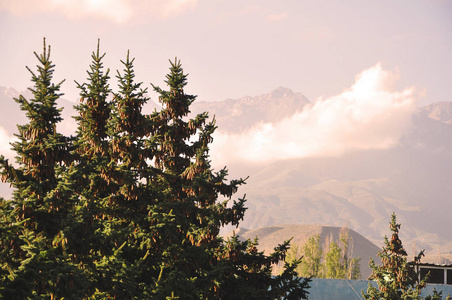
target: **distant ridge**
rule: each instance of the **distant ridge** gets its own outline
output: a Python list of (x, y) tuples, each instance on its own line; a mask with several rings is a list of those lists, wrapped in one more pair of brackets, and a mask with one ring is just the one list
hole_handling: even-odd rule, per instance
[(439, 121), (446, 124), (452, 125), (452, 102), (437, 102), (439, 103), (434, 103), (423, 107), (422, 109), (424, 114), (425, 115), (434, 120)]
[(248, 96), (238, 99), (229, 99), (221, 101), (212, 102), (200, 101), (196, 101), (192, 104), (191, 109), (192, 113), (195, 114), (207, 111), (210, 117), (215, 116), (219, 131), (236, 132), (240, 132), (248, 129), (257, 123), (261, 122), (272, 123), (293, 115), (295, 112), (300, 111), (310, 102), (303, 94), (294, 92), (290, 89), (283, 87), (279, 87), (269, 93), (252, 97)]

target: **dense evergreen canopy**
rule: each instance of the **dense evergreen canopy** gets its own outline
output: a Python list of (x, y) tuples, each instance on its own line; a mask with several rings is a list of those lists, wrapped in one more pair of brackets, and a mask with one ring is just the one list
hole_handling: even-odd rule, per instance
[(141, 83), (136, 83), (133, 66), (134, 60), (127, 55), (122, 72), (117, 72), (118, 90), (113, 92), (109, 85), (110, 72), (104, 68), (98, 46), (93, 55), (86, 82), (79, 85), (81, 99), (77, 107), (77, 130), (75, 136), (67, 137), (57, 132), (61, 117), (56, 105), (60, 95), (61, 83), (52, 83), (54, 66), (50, 60), (50, 48), (44, 44), (42, 55), (35, 54), (39, 61), (37, 73), (32, 72), (33, 98), (28, 100), (21, 96), (16, 100), (27, 116), (30, 123), (18, 126), (18, 141), (12, 145), (17, 154), (15, 165), (0, 155), (1, 179), (15, 188), (12, 200), (0, 199), (0, 294), (2, 299), (215, 299), (307, 299), (308, 279), (296, 277), (295, 269), (299, 260), (285, 266), (283, 274), (271, 277), (272, 265), (284, 259), (290, 243), (284, 243), (268, 256), (258, 251), (256, 242), (240, 242), (236, 236), (226, 241), (218, 235), (223, 225), (238, 225), (246, 210), (244, 198), (232, 199), (244, 179), (227, 181), (228, 169), (212, 170), (209, 158), (209, 147), (216, 127), (206, 112), (189, 119), (190, 106), (196, 97), (184, 93), (188, 78), (177, 59), (170, 62), (170, 72), (166, 77), (167, 90), (154, 86), (163, 108), (148, 115), (142, 114), (142, 108), (148, 99)]

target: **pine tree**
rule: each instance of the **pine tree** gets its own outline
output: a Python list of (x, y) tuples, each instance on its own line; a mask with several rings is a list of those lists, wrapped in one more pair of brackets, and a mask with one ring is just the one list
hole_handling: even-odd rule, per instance
[(368, 279), (377, 281), (378, 288), (368, 284), (367, 294), (362, 292), (365, 299), (388, 299), (392, 300), (403, 299), (421, 299), (421, 290), (426, 286), (423, 280), (419, 282), (419, 275), (414, 266), (419, 263), (422, 256), (424, 255), (422, 251), (415, 257), (413, 263), (408, 263), (407, 258), (407, 254), (399, 237), (400, 224), (396, 223), (396, 216), (393, 212), (389, 228), (393, 232), (390, 241), (385, 235), (385, 245), (382, 250), (378, 254), (382, 262), (381, 266), (376, 265), (372, 258), (369, 264), (373, 270), (372, 274)]
[(124, 299), (129, 299), (141, 294), (140, 298), (151, 297), (154, 286), (153, 278), (157, 278), (159, 270), (155, 269), (156, 255), (160, 249), (155, 240), (161, 238), (161, 232), (159, 228), (156, 205), (156, 195), (151, 179), (157, 171), (149, 164), (153, 158), (155, 144), (150, 133), (151, 123), (148, 116), (144, 116), (141, 111), (144, 104), (150, 99), (146, 97), (146, 89), (141, 89), (142, 83), (135, 82), (135, 75), (133, 67), (134, 59), (130, 59), (128, 51), (126, 60), (121, 62), (125, 68), (121, 74), (118, 70), (116, 77), (119, 83), (119, 91), (113, 94), (111, 117), (108, 124), (110, 156), (108, 171), (104, 176), (111, 188), (107, 204), (111, 212), (112, 223), (109, 227), (114, 233), (114, 255), (108, 259), (103, 259), (105, 268), (111, 271), (112, 261), (118, 270), (110, 272), (116, 284), (102, 295)]
[(42, 295), (49, 295), (52, 299), (57, 298), (77, 299), (87, 282), (82, 270), (78, 269), (66, 251), (67, 239), (63, 231), (67, 223), (67, 217), (72, 206), (70, 199), (70, 188), (67, 181), (66, 170), (71, 161), (69, 140), (57, 132), (56, 125), (61, 121), (60, 112), (55, 103), (61, 95), (59, 91), (62, 82), (56, 84), (52, 83), (54, 66), (50, 60), (50, 47), (47, 48), (44, 39), (43, 55), (35, 54), (39, 62), (36, 73), (27, 68), (31, 74), (34, 87), (30, 89), (33, 95), (33, 99), (28, 100), (21, 96), (16, 100), (27, 116), (30, 123), (18, 126), (18, 141), (13, 144), (13, 148), (17, 154), (16, 159), (17, 169), (1, 156), (0, 163), (2, 170), (2, 181), (10, 183), (15, 189), (11, 202), (2, 200), (1, 215), (1, 246), (0, 259), (2, 271), (1, 275), (0, 292), (4, 299), (38, 298)]
[[(153, 134), (156, 139), (157, 147), (155, 158), (155, 167), (162, 171), (153, 181), (159, 192), (160, 209), (164, 208), (174, 218), (170, 226), (178, 228), (172, 234), (170, 243), (166, 245), (165, 254), (161, 263), (160, 285), (156, 295), (169, 296), (170, 291), (182, 298), (195, 298), (212, 299), (218, 297), (228, 299), (270, 299), (290, 295), (305, 296), (306, 280), (292, 278), (295, 274), (293, 266), (288, 266), (283, 274), (275, 278), (271, 278), (271, 265), (283, 259), (288, 249), (288, 244), (281, 245), (271, 256), (265, 256), (258, 251), (254, 242), (239, 242), (236, 237), (224, 243), (219, 236), (221, 226), (228, 224), (237, 226), (244, 216), (245, 210), (245, 199), (234, 200), (232, 206), (228, 206), (228, 202), (241, 184), (246, 182), (242, 179), (226, 182), (227, 170), (223, 169), (214, 173), (210, 166), (208, 145), (212, 142), (212, 135), (216, 127), (214, 121), (207, 123), (208, 113), (201, 114), (192, 119), (184, 120), (188, 116), (190, 104), (195, 100), (195, 96), (185, 94), (186, 77), (179, 61), (175, 60), (171, 65), (170, 72), (167, 76), (168, 92), (154, 86), (155, 91), (159, 94), (163, 109), (152, 116), (154, 129)], [(229, 200), (218, 202), (220, 196)]]
[(75, 156), (78, 161), (72, 174), (76, 184), (74, 188), (79, 198), (77, 212), (77, 227), (83, 226), (83, 234), (73, 245), (80, 249), (84, 266), (88, 271), (93, 286), (86, 292), (95, 298), (133, 299), (137, 294), (144, 298), (148, 293), (149, 287), (143, 277), (151, 277), (139, 272), (150, 267), (142, 265), (142, 257), (146, 256), (146, 249), (137, 241), (137, 237), (150, 241), (149, 232), (143, 232), (143, 228), (151, 228), (150, 222), (142, 222), (148, 216), (149, 200), (152, 195), (149, 188), (142, 186), (143, 173), (149, 171), (146, 154), (153, 153), (144, 144), (144, 136), (149, 134), (147, 130), (149, 120), (141, 114), (141, 107), (148, 100), (144, 95), (145, 91), (139, 89), (141, 83), (134, 83), (133, 60), (120, 61), (125, 65), (124, 76), (118, 72), (119, 90), (110, 101), (109, 70), (104, 73), (102, 60), (105, 54), (100, 55), (98, 43), (97, 51), (92, 54), (92, 62), (87, 83), (77, 84), (81, 90), (82, 102), (77, 108), (80, 115), (76, 118), (79, 124), (75, 145)]
[(87, 82), (80, 84), (76, 82), (77, 86), (80, 90), (80, 103), (75, 107), (79, 114), (75, 118), (78, 125), (76, 135), (74, 139), (74, 159), (71, 175), (72, 189), (76, 198), (76, 204), (73, 215), (73, 225), (68, 230), (73, 238), (69, 241), (70, 250), (74, 251), (77, 263), (83, 267), (89, 277), (91, 284), (85, 293), (97, 299), (107, 298), (122, 295), (127, 288), (120, 284), (116, 276), (121, 276), (122, 262), (118, 257), (119, 249), (123, 243), (118, 229), (117, 208), (111, 204), (111, 197), (118, 188), (111, 179), (114, 167), (111, 163), (111, 139), (109, 129), (109, 123), (112, 115), (111, 90), (109, 84), (109, 69), (104, 71), (103, 59), (105, 55), (100, 53), (100, 44), (98, 40), (97, 50), (91, 53), (92, 61), (87, 72)]
[(210, 165), (209, 148), (216, 127), (205, 112), (189, 119), (190, 106), (196, 96), (184, 94), (187, 78), (178, 60), (173, 61), (166, 79), (169, 91), (153, 86), (164, 108), (149, 115), (143, 115), (141, 109), (148, 99), (141, 83), (136, 83), (132, 60), (127, 53), (123, 73), (118, 72), (119, 91), (113, 93), (109, 86), (109, 70), (104, 71), (98, 43), (97, 51), (93, 52), (86, 83), (78, 84), (82, 102), (76, 106), (78, 127), (75, 137), (66, 138), (56, 132), (56, 125), (61, 119), (55, 104), (60, 86), (50, 82), (53, 70), (46, 47), (40, 58), (39, 75), (33, 75), (35, 100), (28, 102), (22, 96), (18, 100), (31, 122), (19, 128), (19, 142), (13, 145), (18, 155), (19, 168), (14, 167), (1, 156), (2, 180), (10, 182), (16, 189), (12, 202), (0, 199), (0, 258), (0, 296), (9, 299), (37, 298), (94, 299), (280, 299), (306, 299), (309, 280), (297, 277), (295, 270), (300, 260), (286, 264), (281, 276), (271, 277), (272, 266), (283, 260), (289, 248), (289, 241), (280, 245), (268, 256), (257, 250), (257, 241), (240, 242), (237, 237), (224, 241), (218, 234), (223, 225), (238, 226), (246, 210), (244, 198), (232, 199), (244, 179), (227, 181), (228, 169), (213, 171)]

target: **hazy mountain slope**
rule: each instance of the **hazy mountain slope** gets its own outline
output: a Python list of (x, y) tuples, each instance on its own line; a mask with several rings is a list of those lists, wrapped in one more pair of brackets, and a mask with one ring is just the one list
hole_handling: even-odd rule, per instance
[[(249, 239), (253, 240), (257, 236), (259, 240), (259, 248), (267, 253), (273, 252), (273, 248), (287, 240), (293, 238), (291, 245), (296, 245), (301, 249), (311, 236), (320, 235), (320, 243), (325, 250), (331, 241), (339, 242), (339, 236), (342, 228), (338, 227), (315, 225), (275, 225), (251, 230), (245, 230), (241, 229), (234, 232), (243, 240)], [(360, 263), (362, 278), (365, 279), (371, 274), (371, 270), (368, 265), (370, 256), (377, 260), (377, 254), (380, 248), (358, 233), (349, 229), (351, 240), (350, 249), (352, 249), (352, 256), (362, 258)]]
[[(444, 253), (452, 250), (452, 232), (449, 228), (450, 220), (452, 185), (452, 128), (449, 124), (450, 116), (449, 109), (451, 105), (446, 103), (421, 108), (413, 115), (411, 128), (401, 137), (398, 146), (387, 149), (349, 151), (338, 157), (314, 157), (262, 163), (257, 165), (244, 162), (228, 164), (232, 178), (250, 176), (246, 186), (239, 190), (240, 195), (247, 194), (249, 209), (242, 226), (253, 229), (274, 224), (322, 224), (334, 226), (346, 225), (359, 232), (379, 245), (383, 243), (383, 236), (388, 233), (387, 228), (391, 213), (396, 212), (402, 225), (402, 238), (407, 249), (411, 249), (414, 245), (418, 250), (424, 248), (431, 252), (437, 252), (440, 247)], [(228, 101), (208, 103), (210, 111), (221, 111), (225, 116), (216, 119), (220, 130), (241, 131), (241, 124), (246, 123), (247, 129), (257, 123), (258, 116), (262, 110), (277, 116), (279, 110), (284, 111), (284, 117), (288, 117), (295, 112), (291, 102), (286, 103), (281, 99), (277, 100), (267, 95), (261, 95), (259, 99), (266, 99), (268, 103), (278, 102), (277, 106), (269, 105), (267, 111), (262, 107), (265, 103), (259, 102), (255, 111), (249, 107), (250, 99), (244, 98), (235, 101), (236, 110), (248, 112), (233, 117), (223, 110)], [(263, 115), (261, 120), (268, 122), (267, 116)]]
[[(425, 223), (422, 228), (431, 228), (449, 235), (448, 239), (452, 239), (447, 226), (441, 226), (440, 220), (448, 217), (447, 211), (451, 211), (451, 201), (448, 200), (452, 190), (451, 182), (452, 156), (448, 151), (438, 151), (437, 145), (426, 144), (419, 148), (404, 146), (389, 150), (357, 151), (337, 157), (327, 158), (309, 158), (278, 162), (264, 166), (257, 170), (251, 169), (249, 183), (241, 190), (247, 193), (250, 206), (256, 207), (260, 212), (255, 220), (248, 215), (245, 221), (253, 223), (244, 225), (253, 228), (266, 225), (263, 221), (271, 217), (277, 223), (285, 222), (292, 223), (298, 218), (302, 222), (312, 223), (319, 218), (319, 223), (339, 226), (346, 222), (353, 224), (352, 228), (374, 239), (379, 237), (382, 230), (386, 230), (386, 224), (392, 211), (409, 212), (422, 212), (424, 216), (409, 223)], [(268, 204), (278, 205), (278, 209), (269, 209)], [(268, 210), (270, 216), (266, 217), (261, 210)], [(401, 220), (406, 220), (405, 214), (400, 215)], [(325, 202), (326, 208), (322, 209), (321, 202)], [(372, 233), (369, 231), (373, 226), (376, 231)], [(332, 208), (338, 206), (333, 215)], [(293, 205), (298, 205), (299, 209), (294, 209)], [(281, 219), (276, 219), (279, 214)], [(435, 224), (436, 229), (430, 224)], [(441, 219), (436, 215), (442, 215)]]
[(452, 232), (449, 225), (452, 208), (450, 197), (452, 193), (452, 155), (447, 151), (434, 150), (433, 145), (424, 145), (418, 149), (405, 146), (390, 150), (359, 151), (332, 158), (309, 158), (279, 162), (247, 170), (244, 165), (235, 167), (250, 177), (248, 184), (239, 191), (247, 194), (249, 210), (243, 223), (246, 228), (256, 228), (273, 224), (322, 224), (341, 226), (345, 224), (380, 245), (383, 241), (382, 237), (387, 233), (387, 226), (391, 212), (396, 212), (402, 225), (402, 239), (409, 247), (415, 241), (418, 248), (436, 249), (440, 245), (444, 250), (452, 248)]

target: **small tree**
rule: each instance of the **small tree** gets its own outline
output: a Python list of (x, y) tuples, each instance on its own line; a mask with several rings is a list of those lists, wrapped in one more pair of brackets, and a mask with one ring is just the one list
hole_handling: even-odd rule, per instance
[(433, 294), (426, 297), (425, 296), (425, 300), (442, 300), (442, 291), (437, 291), (435, 287), (433, 290)]
[(301, 276), (311, 277), (318, 278), (323, 278), (323, 266), (322, 261), (323, 251), (320, 245), (320, 235), (310, 236), (307, 243), (302, 246), (303, 259), (298, 269)]
[(350, 279), (355, 280), (361, 278), (360, 265), (361, 257), (353, 257), (353, 248), (352, 237), (350, 236), (349, 229), (344, 226), (341, 230), (339, 238), (341, 246), (341, 251), (342, 251), (340, 260), (341, 260), (342, 269), (344, 270), (344, 279)]
[(370, 284), (366, 292), (361, 292), (365, 299), (389, 299), (393, 300), (402, 299), (421, 299), (421, 291), (425, 286), (425, 280), (419, 281), (419, 274), (416, 270), (415, 266), (419, 263), (421, 258), (424, 254), (422, 250), (415, 258), (412, 263), (408, 263), (407, 258), (407, 254), (399, 237), (400, 224), (396, 223), (396, 216), (393, 212), (389, 227), (392, 232), (390, 241), (385, 235), (385, 245), (378, 255), (381, 259), (383, 265), (377, 266), (372, 258), (369, 264), (373, 271), (369, 279), (377, 281), (378, 289)]
[(325, 255), (325, 277), (328, 278), (333, 278), (335, 279), (340, 278), (344, 278), (345, 276), (345, 270), (342, 259), (341, 253), (341, 249), (336, 242), (332, 241), (329, 246), (329, 248)]

